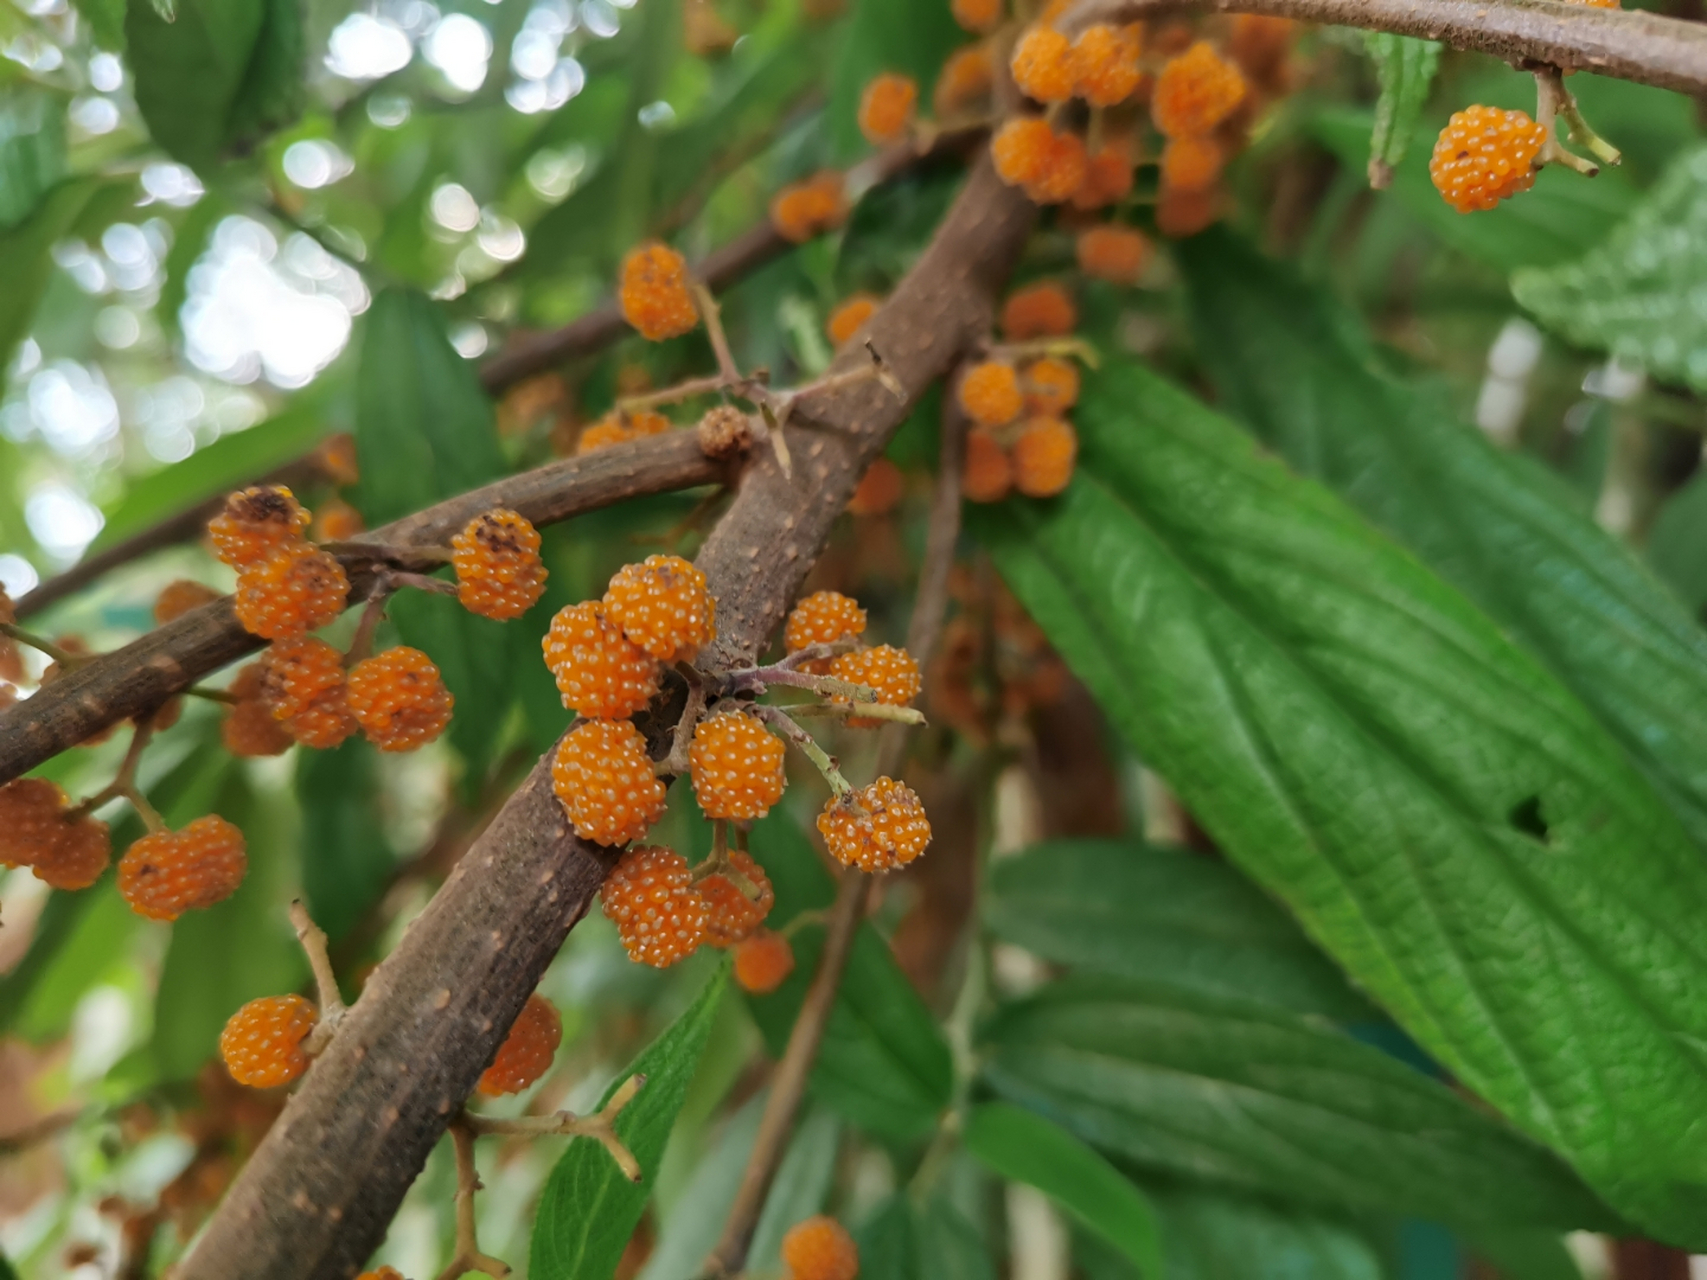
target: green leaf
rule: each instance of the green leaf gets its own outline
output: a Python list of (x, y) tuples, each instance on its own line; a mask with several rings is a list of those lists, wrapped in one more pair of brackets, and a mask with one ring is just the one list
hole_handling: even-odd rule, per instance
[(1373, 1021), (1381, 1016), (1309, 941), (1285, 913), (1225, 863), (1136, 843), (1090, 839), (1048, 842), (991, 865), (983, 920), (997, 935), (1048, 960), (1093, 971), (1173, 984), (1223, 995), (1238, 995), (1344, 1021)]
[(1661, 379), (1686, 383), (1698, 390), (1707, 389), (1707, 318), (1699, 304), (1707, 285), (1707, 253), (1702, 234), (1707, 225), (1707, 148), (1698, 148), (1680, 157), (1657, 186), (1609, 237), (1576, 262), (1515, 272), (1512, 283), (1515, 298), (1545, 324), (1581, 346), (1607, 351)]
[(273, 131), (295, 122), (304, 105), (307, 52), (303, 0), (258, 0), (265, 12), (251, 59), (231, 106), (224, 145), (228, 149), (247, 147)]
[(897, 1195), (885, 1203), (855, 1234), (860, 1256), (860, 1280), (995, 1280), (995, 1269), (975, 1227), (952, 1205), (942, 1198), (917, 1208), (907, 1195)]
[(124, 50), (124, 22), (125, 0), (74, 0), (74, 7), (91, 28), (97, 47), (103, 50), (118, 52)]
[(49, 252), (104, 184), (97, 179), (75, 178), (60, 182), (39, 201), (34, 210), (20, 225), (0, 233), (0, 278), (7, 283), (0, 291), (0, 391), (4, 390), (4, 371), (10, 366), (14, 350), (29, 332), (55, 266)]
[(11, 89), (0, 103), (0, 230), (16, 227), (34, 211), (45, 194), (63, 177), (65, 166), (64, 103), (59, 97), (39, 90)]
[(212, 168), (232, 139), (233, 128), (246, 97), (245, 82), (263, 29), (269, 22), (269, 6), (250, 0), (183, 0), (170, 22), (150, 3), (129, 3), (126, 10), (127, 63), (135, 77), (134, 93), (138, 107), (154, 141), (175, 158), (202, 172)]
[(1583, 1280), (1582, 1273), (1560, 1236), (1554, 1233), (1518, 1228), (1489, 1228), (1467, 1235), (1465, 1243), (1472, 1252), (1494, 1266), (1503, 1280)]
[(1314, 939), (1468, 1088), (1570, 1159), (1610, 1202), (1659, 1237), (1703, 1242), (1707, 1152), (1685, 1135), (1707, 1104), (1707, 985), (1699, 920), (1707, 905), (1707, 861), (1593, 717), (1474, 607), (1319, 487), (1292, 475), (1235, 426), (1143, 368), (1118, 363), (1087, 379), (1078, 419), (1084, 452), (1075, 482), (1061, 499), (969, 513), (969, 526), (994, 555), (1000, 571), (1135, 748), (1238, 864), (1284, 901)]
[(908, 75), (919, 85), (921, 101), (928, 103), (935, 77), (950, 53), (969, 39), (954, 20), (948, 5), (908, 0), (855, 0), (850, 16), (837, 34), (837, 54), (830, 78), (829, 117), (836, 157), (844, 161), (871, 150), (858, 128), (858, 106), (867, 84), (880, 73), (893, 72)]
[(1707, 725), (1694, 709), (1707, 703), (1707, 636), (1622, 543), (1597, 526), (1563, 484), (1533, 460), (1496, 449), (1450, 410), (1444, 391), (1388, 375), (1348, 312), (1232, 236), (1215, 235), (1182, 247), (1200, 353), (1226, 405), (1297, 468), (1324, 481), (1466, 593), (1588, 705), (1689, 826), (1698, 844), (1707, 847)]
[(798, 1127), (780, 1165), (755, 1228), (747, 1256), (747, 1271), (756, 1274), (779, 1274), (782, 1270), (780, 1245), (789, 1228), (820, 1211), (830, 1191), (843, 1131), (841, 1121), (827, 1109), (814, 1111)]
[(1335, 1210), (1362, 1209), (1467, 1223), (1514, 1223), (1605, 1227), (1613, 1220), (1557, 1159), (1461, 1100), (1449, 1090), (1370, 1046), (1290, 1014), (1251, 1003), (1144, 984), (1100, 979), (1063, 981), (999, 1012), (984, 1034), (985, 1079), (999, 1094), (1050, 1119), (1084, 1140), (1142, 1168)]
[(1381, 91), (1376, 105), (1370, 143), (1369, 172), (1372, 185), (1385, 187), (1393, 169), (1404, 157), (1415, 134), (1439, 64), (1442, 44), (1387, 32), (1362, 32), (1366, 51), (1375, 64)]
[(644, 1176), (639, 1184), (630, 1183), (601, 1145), (591, 1140), (574, 1140), (552, 1170), (542, 1194), (532, 1234), (528, 1274), (536, 1280), (609, 1280), (645, 1208), (668, 1137), (708, 1038), (719, 1001), (728, 983), (728, 964), (721, 966), (691, 1006), (611, 1084), (601, 1104), (633, 1074), (644, 1075), (647, 1083), (617, 1119), (617, 1132), (639, 1162)]
[(175, 336), (181, 332), (180, 313), (188, 295), (190, 273), (208, 246), (211, 235), (221, 220), (234, 210), (216, 192), (206, 192), (185, 214), (174, 230), (172, 243), (163, 264), (163, 278), (155, 312), (163, 328)]
[(1674, 591), (1693, 615), (1700, 617), (1707, 602), (1707, 472), (1699, 472), (1665, 500), (1649, 530), (1646, 552), (1653, 569)]
[(1033, 1112), (1004, 1103), (989, 1103), (976, 1107), (967, 1118), (963, 1138), (967, 1150), (1002, 1178), (1025, 1183), (1041, 1190), (1132, 1262), (1143, 1276), (1158, 1280), (1163, 1274), (1160, 1230), (1153, 1207), (1137, 1187), (1091, 1148), (1054, 1123)]
[(333, 941), (339, 940), (355, 925), (384, 891), (395, 865), (378, 810), (379, 789), (374, 748), (362, 739), (354, 739), (331, 751), (300, 751), (296, 763), (296, 791), (302, 812), (301, 855), (303, 895), (314, 919)]

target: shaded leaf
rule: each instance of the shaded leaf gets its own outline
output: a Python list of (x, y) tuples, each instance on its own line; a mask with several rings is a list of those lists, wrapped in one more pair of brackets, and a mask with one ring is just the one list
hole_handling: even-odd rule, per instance
[(717, 1243), (739, 1187), (741, 1176), (750, 1154), (764, 1106), (764, 1094), (753, 1097), (726, 1121), (715, 1143), (697, 1165), (687, 1183), (663, 1219), (662, 1228), (637, 1280), (694, 1280)]
[(269, 133), (294, 122), (304, 106), (307, 54), (303, 0), (258, 0), (265, 12), (254, 50), (231, 107), (224, 143), (226, 148), (245, 148)]
[(246, 77), (268, 14), (268, 6), (251, 0), (182, 0), (170, 21), (151, 3), (130, 3), (126, 8), (125, 29), (136, 103), (155, 142), (182, 163), (206, 172), (219, 159), (229, 140), (236, 113), (244, 100)]
[(357, 737), (330, 751), (302, 750), (297, 755), (295, 788), (302, 809), (301, 854), (303, 895), (315, 921), (334, 942), (341, 939), (383, 893), (396, 863), (381, 823), (375, 748)]
[(173, 239), (163, 264), (163, 277), (155, 312), (165, 330), (173, 335), (180, 332), (180, 312), (187, 298), (190, 273), (208, 246), (212, 233), (222, 218), (233, 210), (217, 193), (207, 192), (185, 214), (174, 230)]
[(1468, 1235), (1465, 1242), (1473, 1253), (1495, 1266), (1503, 1280), (1584, 1280), (1581, 1271), (1559, 1234), (1518, 1228), (1487, 1228)]
[(96, 45), (103, 50), (118, 52), (123, 50), (125, 45), (124, 30), (125, 0), (74, 0), (74, 6), (93, 31)]
[(1403, 159), (1419, 124), (1439, 63), (1442, 46), (1437, 42), (1383, 32), (1362, 32), (1366, 52), (1375, 64), (1380, 88), (1370, 140), (1369, 173), (1372, 186), (1386, 186), (1394, 168)]
[(919, 3), (914, 0), (854, 0), (848, 19), (836, 34), (837, 55), (830, 79), (829, 121), (837, 160), (847, 160), (871, 150), (858, 128), (858, 106), (866, 85), (881, 72), (897, 72), (911, 77), (919, 84), (921, 104), (928, 104), (937, 73), (951, 51), (971, 38), (954, 20), (947, 4)]
[(1700, 617), (1707, 604), (1707, 472), (1698, 472), (1689, 482), (1668, 497), (1656, 516), (1648, 534), (1646, 552), (1655, 572), (1670, 586), (1694, 616)]
[(28, 333), (54, 268), (49, 250), (64, 235), (90, 200), (103, 188), (101, 180), (76, 177), (59, 183), (40, 200), (33, 212), (17, 226), (0, 234), (0, 278), (6, 282), (0, 293), (0, 391), (4, 391), (4, 374), (11, 364), (14, 350)]
[(14, 228), (34, 211), (45, 194), (63, 177), (65, 165), (64, 102), (58, 97), (39, 90), (11, 89), (0, 103), (0, 229)]
[(954, 1206), (940, 1199), (916, 1208), (907, 1195), (898, 1195), (883, 1204), (854, 1236), (859, 1249), (861, 1280), (995, 1280), (996, 1271), (976, 1230)]
[(753, 1233), (747, 1257), (748, 1270), (762, 1275), (781, 1272), (780, 1246), (786, 1231), (821, 1210), (830, 1191), (842, 1135), (842, 1123), (832, 1112), (822, 1109), (813, 1111), (799, 1124), (780, 1165)]

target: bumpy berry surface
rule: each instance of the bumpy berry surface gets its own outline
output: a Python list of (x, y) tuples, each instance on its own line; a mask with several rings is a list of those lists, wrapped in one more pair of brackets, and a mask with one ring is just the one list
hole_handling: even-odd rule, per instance
[(1040, 204), (1056, 204), (1072, 200), (1084, 186), (1088, 171), (1088, 156), (1083, 140), (1074, 132), (1060, 132), (1051, 136), (1040, 171), (1035, 179), (1025, 185), (1024, 189), (1029, 198)]
[[(895, 706), (908, 706), (918, 695), (922, 686), (918, 663), (905, 649), (882, 645), (839, 655), (832, 660), (830, 674), (838, 679), (867, 686), (874, 690), (880, 703)], [(870, 727), (880, 722), (869, 718), (853, 716), (846, 723), (856, 727)]]
[(641, 732), (627, 720), (592, 720), (577, 726), (561, 740), (553, 760), (553, 787), (578, 835), (596, 843), (616, 846), (641, 838), (664, 811), (666, 787), (654, 773)]
[(1005, 302), (1001, 314), (1001, 327), (1005, 336), (1011, 341), (1023, 341), (1039, 337), (1068, 335), (1073, 331), (1077, 323), (1077, 312), (1073, 301), (1061, 286), (1052, 282), (1044, 282), (1015, 291)]
[(1124, 286), (1136, 285), (1151, 257), (1151, 245), (1148, 238), (1135, 229), (1110, 225), (1102, 225), (1088, 229), (1080, 234), (1076, 242), (1076, 255), (1080, 268), (1086, 275)]
[(898, 140), (905, 134), (912, 123), (916, 110), (918, 94), (917, 84), (910, 77), (893, 73), (884, 73), (870, 81), (863, 92), (858, 114), (859, 127), (868, 141), (878, 145)]
[(366, 527), (364, 519), (356, 508), (339, 498), (332, 498), (325, 502), (315, 511), (311, 528), (314, 537), (322, 541), (340, 541), (351, 538), (364, 531)]
[(521, 1092), (542, 1077), (550, 1067), (562, 1037), (561, 1018), (552, 1003), (536, 993), (529, 997), (497, 1052), (493, 1062), (482, 1075), (477, 1085), (477, 1091), (484, 1096), (498, 1096)]
[[(828, 644), (856, 638), (864, 633), (867, 623), (867, 613), (853, 598), (828, 590), (817, 592), (799, 601), (788, 617), (784, 633), (785, 651), (791, 655), (814, 644)], [(803, 669), (823, 674), (829, 671), (829, 659), (821, 659), (816, 662), (802, 664)]]
[(729, 859), (734, 870), (747, 879), (756, 891), (757, 897), (749, 898), (733, 880), (720, 873), (710, 874), (699, 882), (698, 891), (706, 905), (707, 917), (705, 941), (714, 947), (725, 948), (742, 941), (761, 925), (774, 905), (775, 895), (771, 883), (761, 867), (745, 851), (730, 851)]
[(1171, 137), (1164, 147), (1160, 161), (1161, 180), (1164, 186), (1179, 190), (1197, 191), (1210, 187), (1218, 180), (1225, 162), (1225, 151), (1213, 136), (1195, 136)]
[(1004, 0), (951, 0), (951, 11), (956, 21), (967, 30), (982, 33), (994, 30), (1001, 22), (1004, 15)]
[(262, 698), (262, 688), (267, 675), (261, 662), (254, 662), (242, 668), (226, 691), (238, 701), (229, 707), (221, 726), (222, 742), (231, 754), (242, 757), (260, 757), (277, 755), (288, 749), (294, 740), (281, 722), (274, 717)]
[(1023, 494), (1036, 498), (1050, 497), (1061, 492), (1071, 480), (1076, 460), (1077, 436), (1072, 426), (1057, 418), (1040, 417), (1029, 420), (1014, 442), (1012, 454), (1015, 487)]
[(303, 544), (286, 544), (265, 559), (240, 572), (234, 602), (237, 619), (249, 633), (268, 640), (298, 636), (326, 625), (343, 613), (349, 592), (349, 582), (341, 565), (333, 556)]
[(1237, 66), (1222, 59), (1208, 42), (1198, 41), (1182, 54), (1168, 61), (1159, 75), (1151, 99), (1151, 115), (1156, 128), (1167, 137), (1205, 135), (1230, 115), (1242, 103), (1247, 91), (1245, 80)]
[(178, 832), (164, 831), (142, 837), (127, 850), (118, 864), (118, 883), (121, 894), (136, 913), (152, 919), (175, 920), (186, 910), (212, 907), (237, 889), (246, 871), (246, 849), (242, 831), (217, 815), (207, 815), (194, 820)]
[(398, 646), (359, 662), (347, 672), (345, 702), (368, 739), (385, 752), (412, 751), (437, 739), (451, 720), (454, 698), (444, 684), (438, 668), (424, 652), (407, 646)]
[(641, 846), (627, 851), (607, 878), (601, 890), (604, 914), (615, 923), (629, 959), (658, 968), (667, 968), (692, 954), (705, 940), (708, 923), (707, 905), (691, 883), (691, 872), (684, 857), (662, 846)]
[(781, 798), (785, 784), (785, 744), (752, 715), (739, 712), (714, 715), (696, 726), (689, 752), (691, 780), (698, 803), (708, 818), (747, 821), (764, 817)]
[(1140, 60), (1142, 44), (1139, 28), (1133, 26), (1117, 27), (1103, 22), (1086, 28), (1073, 43), (1071, 62), (1075, 81), (1075, 94), (1093, 106), (1108, 107), (1126, 101), (1137, 90), (1142, 79)]
[(54, 888), (71, 891), (84, 889), (95, 883), (106, 869), (111, 858), (111, 843), (107, 823), (85, 816), (69, 822), (62, 822), (62, 834), (31, 867), (33, 875)]
[(1019, 416), (1024, 403), (1017, 373), (1011, 365), (996, 360), (976, 364), (964, 374), (958, 389), (958, 401), (973, 422), (984, 427), (1002, 426)]
[(1072, 198), (1072, 207), (1083, 210), (1100, 209), (1120, 202), (1130, 194), (1134, 184), (1134, 167), (1129, 143), (1122, 139), (1106, 141), (1099, 150), (1087, 156), (1085, 179)]
[(220, 598), (220, 593), (211, 588), (193, 580), (180, 579), (172, 582), (162, 589), (154, 604), (153, 614), (156, 624), (163, 625), (193, 610)]
[(652, 555), (640, 564), (629, 564), (612, 577), (603, 600), (606, 615), (618, 624), (629, 639), (660, 661), (692, 660), (699, 648), (715, 638), (715, 602), (706, 590), (706, 576), (689, 561), (675, 555)]
[(210, 521), (208, 531), (218, 558), (224, 563), (241, 570), (261, 561), (286, 544), (300, 540), (310, 521), (309, 515), (285, 486), (254, 486), (228, 496), (223, 510)]
[(623, 263), (619, 297), (623, 314), (627, 322), (649, 340), (661, 341), (688, 333), (698, 324), (699, 316), (690, 288), (686, 261), (678, 252), (659, 242), (651, 242), (640, 246), (629, 253)]
[(957, 112), (985, 98), (993, 88), (994, 66), (988, 47), (978, 44), (959, 49), (948, 58), (939, 74), (933, 90), (932, 106), (939, 119), (951, 117)]
[(795, 962), (792, 947), (786, 938), (768, 930), (761, 929), (736, 944), (734, 954), (734, 978), (743, 990), (755, 994), (767, 994), (776, 990), (794, 969)]
[(834, 1219), (821, 1215), (809, 1218), (792, 1228), (785, 1234), (781, 1247), (781, 1254), (792, 1280), (855, 1280), (859, 1270), (858, 1250), (850, 1234)]
[(1532, 187), (1535, 176), (1534, 162), (1546, 139), (1546, 129), (1523, 112), (1476, 105), (1454, 114), (1438, 138), (1430, 162), (1430, 177), (1448, 204), (1461, 213), (1493, 209), (1503, 199)]
[(1012, 468), (1007, 452), (997, 440), (986, 431), (968, 432), (962, 476), (962, 491), (969, 501), (984, 503), (996, 502), (1006, 497), (1012, 488)]
[(1058, 415), (1066, 413), (1077, 403), (1080, 387), (1080, 378), (1076, 367), (1069, 361), (1053, 357), (1045, 357), (1030, 364), (1024, 371), (1022, 381), (1027, 407), (1031, 412)]
[(1071, 40), (1048, 25), (1033, 25), (1024, 32), (1014, 48), (1010, 62), (1010, 67), (1015, 83), (1028, 97), (1043, 103), (1064, 102), (1073, 96), (1075, 85), (1075, 65)]
[(696, 436), (702, 452), (711, 458), (725, 460), (738, 456), (749, 448), (754, 438), (752, 420), (736, 406), (725, 404), (709, 409), (696, 426)]
[(471, 612), (497, 620), (511, 620), (524, 614), (543, 594), (547, 573), (539, 555), (541, 536), (530, 522), (513, 510), (495, 509), (474, 518), (452, 539), (453, 565), (458, 582), (459, 600)]
[(290, 1082), (304, 1074), (311, 1062), (301, 1046), (318, 1021), (317, 1008), (308, 1000), (295, 994), (253, 999), (231, 1016), (219, 1037), (220, 1054), (229, 1074), (237, 1083), (254, 1088), (273, 1088)]
[(107, 824), (87, 816), (68, 821), (64, 816), (68, 808), (67, 797), (57, 784), (42, 778), (19, 778), (0, 787), (0, 865), (29, 866), (37, 877), (54, 888), (70, 890), (84, 889), (97, 880), (111, 859)]
[(324, 641), (312, 636), (274, 642), (264, 653), (259, 664), (262, 670), (259, 693), (262, 703), (296, 741), (315, 749), (333, 749), (359, 728), (348, 708), (343, 654)]
[(826, 323), (826, 334), (835, 346), (840, 347), (852, 339), (860, 328), (874, 315), (882, 301), (871, 294), (856, 294), (843, 302), (832, 312)]
[(885, 776), (852, 794), (847, 800), (832, 795), (816, 823), (830, 853), (845, 865), (857, 866), (865, 872), (884, 871), (908, 864), (923, 853), (931, 840), (931, 828), (922, 805), (912, 789)]
[(1008, 119), (991, 139), (991, 155), (999, 177), (1009, 186), (1028, 187), (1041, 178), (1050, 160), (1055, 131), (1042, 117), (1021, 116)]
[(872, 516), (884, 514), (894, 509), (904, 496), (905, 478), (899, 467), (888, 458), (880, 457), (869, 466), (850, 499), (846, 510), (854, 516)]
[(671, 422), (662, 414), (648, 409), (627, 413), (612, 412), (584, 429), (577, 440), (576, 453), (583, 456), (613, 445), (665, 433), (671, 429)]
[(843, 176), (839, 171), (822, 171), (807, 181), (786, 187), (774, 198), (770, 207), (770, 220), (780, 235), (794, 243), (803, 243), (824, 232), (838, 227), (846, 220), (848, 209)]
[(589, 601), (561, 609), (554, 617), (542, 644), (546, 665), (552, 671), (565, 707), (592, 718), (623, 719), (641, 710), (659, 690), (660, 663), (628, 639), (617, 625), (607, 617), (600, 601)]
[(1196, 234), (1215, 222), (1220, 215), (1222, 204), (1219, 188), (1213, 187), (1196, 192), (1165, 187), (1161, 190), (1155, 213), (1157, 229), (1164, 235), (1174, 238), (1184, 238)]

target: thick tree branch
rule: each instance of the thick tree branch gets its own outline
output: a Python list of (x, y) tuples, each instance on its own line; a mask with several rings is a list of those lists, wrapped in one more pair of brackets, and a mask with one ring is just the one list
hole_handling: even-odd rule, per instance
[(1061, 25), (1072, 31), (1098, 21), (1127, 21), (1184, 10), (1248, 13), (1384, 31), (1441, 41), (1457, 48), (1486, 53), (1515, 64), (1530, 62), (1582, 69), (1697, 96), (1707, 95), (1707, 26), (1636, 10), (1601, 9), (1565, 0), (1080, 0)]
[[(179, 1270), (180, 1280), (297, 1280), (353, 1276), (375, 1248), (415, 1174), (471, 1089), (573, 923), (585, 912), (613, 855), (573, 838), (551, 789), (549, 759), (542, 760), (379, 969)], [(906, 392), (905, 404), (870, 383), (814, 399), (787, 429), (797, 463), (791, 480), (766, 453), (749, 465), (731, 506), (697, 559), (719, 601), (719, 641), (711, 667), (745, 665), (760, 651), (792, 601), (862, 473), (929, 384), (989, 326), (994, 298), (1029, 234), (1035, 211), (981, 160), (927, 252), (872, 322), (871, 333)]]

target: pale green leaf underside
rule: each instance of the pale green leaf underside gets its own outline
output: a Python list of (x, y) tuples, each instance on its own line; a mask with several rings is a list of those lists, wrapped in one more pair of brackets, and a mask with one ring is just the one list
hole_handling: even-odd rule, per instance
[(1365, 48), (1376, 67), (1380, 87), (1370, 145), (1371, 177), (1377, 165), (1390, 169), (1402, 160), (1416, 130), (1439, 64), (1442, 46), (1437, 42), (1383, 32), (1363, 32)]

